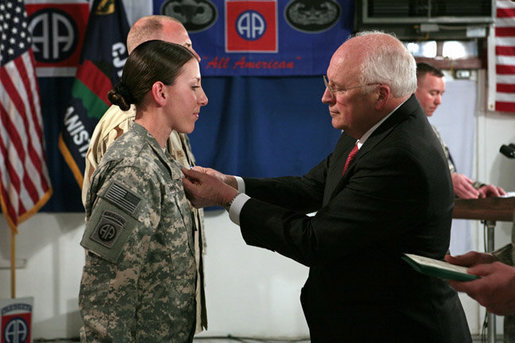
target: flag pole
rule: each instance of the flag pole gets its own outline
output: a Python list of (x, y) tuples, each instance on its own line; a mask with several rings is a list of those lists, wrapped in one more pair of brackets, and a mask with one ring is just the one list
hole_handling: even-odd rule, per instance
[[(18, 224), (36, 213), (48, 200), (52, 193), (52, 189), (46, 163), (45, 149), (39, 89), (35, 66), (35, 59), (25, 6), (24, 0), (6, 2), (12, 6), (4, 6), (5, 1), (2, 0), (2, 24), (4, 29), (2, 33), (2, 61), (0, 65), (0, 87), (2, 94), (0, 101), (2, 110), (2, 125), (7, 125), (8, 130), (0, 130), (0, 138), (3, 147), (0, 152), (0, 174), (2, 178), (0, 185), (0, 207), (6, 218), (11, 231), (11, 297), (16, 298), (16, 237)], [(19, 105), (21, 99), (25, 99), (24, 106)], [(11, 170), (8, 166), (17, 166)], [(10, 53), (3, 54), (4, 49)]]
[(16, 234), (14, 230), (10, 230), (11, 232), (11, 297), (12, 299), (16, 298), (16, 250), (15, 252), (16, 244)]

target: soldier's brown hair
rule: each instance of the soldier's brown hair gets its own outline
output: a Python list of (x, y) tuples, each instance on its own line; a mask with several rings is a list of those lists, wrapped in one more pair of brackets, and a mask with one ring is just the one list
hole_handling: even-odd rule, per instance
[(160, 81), (167, 85), (172, 85), (179, 74), (182, 66), (195, 57), (188, 49), (180, 45), (157, 40), (151, 40), (138, 45), (129, 56), (123, 69), (121, 80), (108, 94), (108, 98), (113, 104), (117, 105), (123, 110), (128, 110), (131, 104), (140, 104), (146, 93), (150, 91), (155, 82)]

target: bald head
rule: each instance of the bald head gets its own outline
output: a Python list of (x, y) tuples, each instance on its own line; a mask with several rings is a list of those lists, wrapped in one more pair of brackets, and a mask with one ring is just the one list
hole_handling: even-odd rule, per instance
[(152, 15), (140, 18), (134, 23), (129, 32), (127, 38), (127, 46), (129, 54), (141, 43), (151, 40), (160, 40), (185, 46), (187, 48), (193, 52), (196, 57), (200, 60), (200, 58), (197, 53), (193, 50), (192, 43), (187, 31), (182, 24), (176, 19), (172, 17), (161, 15)]

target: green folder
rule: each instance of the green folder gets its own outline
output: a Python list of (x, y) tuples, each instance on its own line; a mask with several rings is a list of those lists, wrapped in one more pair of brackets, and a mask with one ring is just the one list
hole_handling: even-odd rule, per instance
[(480, 276), (467, 273), (467, 267), (459, 266), (448, 263), (447, 262), (430, 258), (413, 254), (405, 254), (401, 257), (417, 271), (423, 274), (444, 279), (447, 279), (459, 281), (471, 281), (480, 278)]

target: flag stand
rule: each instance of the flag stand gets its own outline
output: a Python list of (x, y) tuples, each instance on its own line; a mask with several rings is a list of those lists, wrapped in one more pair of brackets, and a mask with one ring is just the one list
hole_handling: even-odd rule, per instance
[[(24, 0), (6, 2), (1, 0), (2, 14), (2, 59), (0, 65), (0, 88), (2, 92), (0, 103), (2, 110), (2, 125), (8, 128), (0, 131), (0, 138), (2, 142), (0, 172), (2, 176), (0, 184), (0, 207), (11, 230), (11, 298), (16, 298), (16, 237), (18, 224), (34, 214), (47, 202), (52, 193), (52, 189), (46, 163), (45, 149), (38, 81), (36, 76), (35, 59)], [(10, 331), (10, 335), (16, 342), (19, 328), (17, 322), (12, 326), (16, 333)], [(2, 318), (1, 325), (6, 313), (0, 308)], [(0, 334), (0, 341), (4, 342), (4, 335)]]
[(16, 298), (16, 250), (15, 252), (16, 246), (16, 234), (14, 230), (10, 230), (11, 232), (11, 298), (14, 299)]

